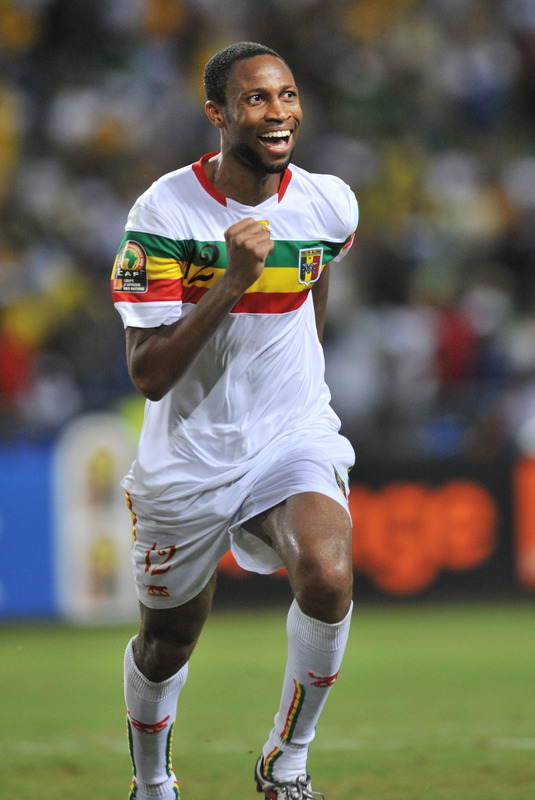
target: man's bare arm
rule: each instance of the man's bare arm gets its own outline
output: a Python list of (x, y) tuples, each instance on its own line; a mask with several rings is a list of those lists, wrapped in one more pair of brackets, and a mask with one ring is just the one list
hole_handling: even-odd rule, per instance
[(241, 296), (261, 275), (267, 255), (273, 250), (273, 243), (265, 227), (251, 218), (247, 218), (231, 226), (225, 233), (227, 248), (227, 268), (223, 276), (201, 299), (188, 316), (171, 325), (148, 329), (128, 327), (126, 331), (127, 362), (131, 378), (137, 389), (150, 400), (160, 400), (176, 383), (201, 352)]
[(328, 263), (324, 268), (320, 277), (312, 288), (312, 292), (316, 321), (316, 326), (320, 343), (323, 338), (326, 310), (328, 294), (330, 265)]

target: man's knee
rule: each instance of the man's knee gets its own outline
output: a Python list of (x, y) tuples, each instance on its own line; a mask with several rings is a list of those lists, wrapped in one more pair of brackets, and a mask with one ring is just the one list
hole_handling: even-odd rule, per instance
[(177, 673), (184, 664), (188, 661), (195, 644), (189, 637), (185, 638), (178, 633), (164, 633), (158, 629), (154, 629), (149, 625), (142, 625), (134, 643), (134, 654), (136, 663), (145, 676), (153, 682), (160, 682)]
[(263, 522), (265, 529), (287, 568), (293, 592), (302, 611), (308, 615), (326, 622), (339, 622), (347, 613), (351, 602), (353, 581), (351, 521), (345, 509), (335, 501), (319, 493), (303, 493), (291, 497), (268, 514)]
[(353, 590), (353, 575), (352, 564), (346, 559), (327, 562), (306, 554), (300, 561), (299, 567), (295, 570), (293, 578), (293, 590), (299, 605), (303, 612), (315, 618), (332, 623), (340, 621), (347, 613), (351, 602)]
[(141, 621), (139, 633), (134, 642), (134, 653), (136, 664), (148, 680), (160, 682), (177, 673), (189, 659), (197, 642), (210, 610), (215, 583), (215, 575), (200, 594), (185, 604), (176, 608), (155, 610), (141, 604)]
[(304, 587), (307, 592), (319, 595), (327, 600), (343, 595), (352, 590), (353, 580), (352, 566), (349, 560), (343, 559), (327, 563), (323, 561), (305, 558), (303, 563)]

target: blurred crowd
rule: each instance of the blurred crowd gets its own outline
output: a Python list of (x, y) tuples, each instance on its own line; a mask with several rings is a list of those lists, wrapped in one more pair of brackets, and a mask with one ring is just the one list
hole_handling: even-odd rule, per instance
[(110, 299), (108, 279), (131, 203), (156, 177), (218, 148), (218, 139), (203, 113), (202, 72), (206, 60), (219, 48), (237, 40), (259, 41), (272, 47), (289, 61), (301, 91), (305, 119), (294, 160), (311, 171), (336, 173), (352, 186), (360, 202), (361, 220), (355, 245), (333, 275), (325, 344), (328, 377), (334, 405), (361, 458), (412, 459), (460, 456), (484, 458), (535, 446), (535, 0), (236, 0), (0, 0), (0, 440), (15, 437), (53, 437), (73, 416), (91, 409), (118, 408), (133, 393), (124, 362), (124, 334)]

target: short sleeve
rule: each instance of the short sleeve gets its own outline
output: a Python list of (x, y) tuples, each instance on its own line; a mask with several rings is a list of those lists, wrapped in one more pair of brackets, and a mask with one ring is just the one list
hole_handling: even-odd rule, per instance
[(140, 200), (134, 206), (128, 217), (125, 233), (118, 250), (111, 277), (111, 291), (114, 304), (122, 319), (124, 326), (141, 327), (147, 328), (170, 324), (180, 318), (182, 306), (182, 280), (187, 263), (189, 248), (188, 241), (174, 238), (171, 226), (149, 202)]
[(359, 219), (359, 207), (355, 195), (351, 189), (347, 184), (340, 182), (344, 189), (344, 193), (340, 193), (340, 202), (339, 213), (342, 221), (345, 227), (345, 238), (342, 242), (338, 253), (332, 260), (335, 262), (340, 261), (347, 254), (353, 243)]

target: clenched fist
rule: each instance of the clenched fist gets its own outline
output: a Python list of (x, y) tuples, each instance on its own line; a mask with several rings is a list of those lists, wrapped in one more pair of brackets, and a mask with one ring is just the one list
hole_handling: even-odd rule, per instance
[(227, 279), (231, 279), (244, 291), (252, 285), (261, 275), (268, 255), (272, 252), (274, 245), (268, 229), (260, 222), (248, 217), (230, 226), (225, 232), (225, 237), (227, 248)]

